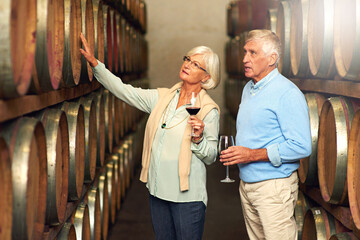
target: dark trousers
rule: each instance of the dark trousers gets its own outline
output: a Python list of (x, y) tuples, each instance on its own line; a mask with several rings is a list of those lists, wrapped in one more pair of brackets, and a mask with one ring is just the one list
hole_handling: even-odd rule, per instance
[(204, 226), (206, 207), (204, 203), (200, 201), (195, 202), (177, 203), (163, 200), (150, 195), (150, 209), (153, 227), (157, 240), (201, 240), (203, 232)]

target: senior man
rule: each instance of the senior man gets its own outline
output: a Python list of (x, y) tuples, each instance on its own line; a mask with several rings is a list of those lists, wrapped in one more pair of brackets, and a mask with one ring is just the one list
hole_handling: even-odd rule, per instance
[(236, 145), (221, 152), (220, 160), (225, 165), (237, 164), (239, 168), (240, 184), (239, 189), (244, 217), (248, 234), (251, 239), (281, 240), (288, 239), (297, 239), (297, 229), (294, 217), (294, 212), (298, 191), (298, 180), (297, 171), (300, 159), (311, 154), (311, 140), (310, 127), (307, 103), (302, 92), (289, 80), (279, 73), (277, 66), (280, 55), (280, 40), (274, 33), (268, 30), (254, 30), (249, 32), (244, 48), (244, 58), (245, 76), (251, 79), (244, 88), (236, 122), (237, 131), (236, 138)]

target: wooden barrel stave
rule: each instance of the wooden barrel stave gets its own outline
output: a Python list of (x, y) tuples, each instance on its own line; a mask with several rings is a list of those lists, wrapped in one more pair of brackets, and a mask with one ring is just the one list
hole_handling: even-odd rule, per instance
[(66, 102), (61, 103), (59, 107), (66, 113), (68, 123), (69, 143), (69, 177), (68, 200), (71, 201), (75, 201), (81, 198), (84, 180), (85, 156), (85, 138), (84, 115), (84, 110), (82, 105), (78, 102)]
[(329, 240), (357, 240), (360, 239), (355, 236), (357, 235), (355, 235), (351, 232), (340, 232), (342, 233), (338, 233), (331, 236)]
[(108, 185), (107, 181), (108, 181), (106, 172), (105, 171), (101, 171), (97, 182), (97, 186), (99, 190), (100, 198), (101, 221), (101, 233), (102, 239), (107, 239), (109, 224), (109, 200)]
[(22, 1), (18, 0), (2, 0), (0, 4), (0, 15), (2, 20), (0, 23), (1, 34), (0, 35), (0, 80), (0, 98), (12, 98), (21, 96), (27, 93), (31, 82), (31, 78), (35, 57), (34, 59), (36, 48), (36, 0), (30, 0)]
[(354, 116), (350, 133), (348, 149), (347, 169), (348, 193), (349, 203), (350, 209), (355, 226), (360, 230), (360, 184), (359, 186), (360, 180), (360, 164), (359, 160), (360, 152), (360, 111), (357, 111)]
[(356, 0), (335, 0), (334, 11), (334, 56), (337, 73), (343, 78), (353, 80), (360, 80), (360, 73), (359, 69), (360, 59), (359, 49), (360, 43), (360, 25), (358, 24), (360, 19), (359, 6), (360, 8), (360, 1)]
[(113, 116), (112, 106), (112, 102), (111, 100), (112, 96), (111, 92), (106, 89), (101, 89), (102, 93), (104, 95), (104, 99), (105, 119), (105, 149), (107, 153), (111, 153), (112, 152), (113, 142), (113, 119), (112, 114)]
[(322, 107), (325, 101), (325, 97), (323, 95), (315, 93), (306, 93), (305, 96), (309, 110), (310, 125), (311, 129), (312, 147), (312, 152), (310, 156), (306, 158), (300, 159), (300, 166), (298, 170), (299, 178), (301, 182), (311, 186), (318, 186), (318, 177), (317, 156), (318, 140), (319, 122), (319, 118)]
[(265, 25), (265, 29), (271, 30), (272, 32), (276, 32), (277, 13), (277, 8), (270, 8), (267, 13), (267, 15)]
[(298, 232), (298, 239), (302, 239), (302, 233), (303, 229), (304, 219), (306, 213), (311, 207), (307, 198), (306, 195), (304, 195), (299, 189), (298, 194), (298, 198), (295, 207), (294, 214), (297, 226)]
[(46, 140), (47, 162), (47, 179), (48, 183), (47, 188), (46, 221), (46, 224), (54, 226), (64, 222), (68, 196), (69, 165), (69, 142), (68, 125), (66, 115), (62, 110), (52, 108), (48, 108), (32, 115), (41, 121), (42, 121), (45, 131)]
[(64, 44), (64, 53), (63, 70), (62, 74), (63, 80), (62, 82), (64, 86), (61, 87), (73, 87), (79, 84), (80, 80), (81, 70), (81, 61), (82, 55), (79, 50), (81, 47), (81, 41), (79, 37), (81, 30), (81, 4), (80, 0), (64, 0), (64, 13), (65, 11), (64, 20), (64, 29), (65, 33)]
[(90, 94), (90, 97), (92, 97), (95, 103), (96, 109), (96, 113), (97, 119), (96, 123), (97, 127), (97, 149), (96, 166), (99, 167), (103, 166), (105, 159), (105, 110), (104, 97), (102, 93), (101, 95), (101, 91), (97, 91)]
[(95, 176), (96, 170), (97, 145), (97, 118), (95, 102), (92, 97), (88, 95), (89, 96), (84, 96), (79, 99), (80, 104), (83, 106), (84, 112), (85, 147), (85, 164), (84, 183), (88, 183), (92, 182)]
[(347, 164), (348, 137), (350, 132), (351, 124), (353, 117), (353, 111), (351, 103), (349, 103), (348, 99), (341, 97), (332, 97), (326, 101), (323, 105), (320, 117), (319, 131), (318, 148), (318, 171), (319, 183), (322, 197), (327, 202), (335, 204), (342, 204), (347, 205), (347, 184), (346, 180)]
[(115, 175), (115, 171), (114, 164), (112, 160), (111, 160), (107, 163), (106, 167), (107, 181), (108, 186), (108, 190), (109, 198), (108, 196), (109, 202), (109, 220), (111, 224), (114, 224), (116, 219), (116, 209), (117, 211), (116, 204), (116, 192)]
[(334, 61), (333, 46), (333, 41), (334, 33), (333, 35), (334, 15), (334, 0), (320, 0), (316, 1), (310, 1), (309, 4), (308, 31), (308, 56), (309, 66), (311, 73), (314, 77), (323, 78), (332, 78), (335, 73)]
[(73, 223), (75, 228), (76, 236), (77, 239), (88, 240), (92, 239), (91, 238), (90, 226), (89, 215), (89, 210), (88, 205), (82, 202), (77, 207), (73, 215), (72, 220)]
[(119, 157), (119, 175), (120, 181), (121, 195), (121, 199), (124, 200), (126, 193), (126, 172), (125, 167), (124, 150), (123, 145), (120, 145), (117, 152)]
[(305, 240), (324, 240), (329, 239), (332, 235), (336, 233), (336, 230), (335, 221), (332, 215), (328, 214), (323, 208), (319, 207), (316, 207), (309, 209), (305, 215), (303, 229), (302, 239)]
[(93, 0), (93, 7), (94, 27), (94, 52), (95, 58), (104, 63), (104, 54), (105, 56), (104, 49), (104, 31), (103, 12), (102, 1), (98, 0)]
[(72, 223), (66, 222), (61, 229), (59, 233), (56, 237), (56, 240), (76, 240), (76, 233), (74, 225)]
[(292, 72), (295, 77), (305, 77), (310, 75), (309, 69), (308, 58), (308, 30), (307, 28), (308, 24), (308, 20), (309, 0), (295, 0), (292, 5), (292, 9), (290, 37), (290, 48), (291, 68)]
[(111, 157), (111, 161), (112, 161), (114, 166), (115, 184), (116, 205), (116, 210), (120, 210), (121, 204), (121, 178), (119, 165), (120, 159), (118, 152), (118, 149), (116, 149), (112, 155)]
[(35, 62), (33, 71), (32, 82), (30, 89), (31, 92), (36, 93), (45, 92), (58, 89), (62, 80), (62, 75), (64, 55), (64, 39), (65, 35), (64, 30), (64, 1), (59, 1), (37, 0), (37, 30), (36, 41)]
[(89, 217), (90, 227), (91, 239), (94, 240), (100, 240), (101, 238), (101, 219), (100, 200), (100, 196), (98, 187), (92, 186), (87, 193), (85, 200), (87, 205), (88, 205), (89, 211)]
[(0, 189), (0, 196), (2, 196), (0, 199), (0, 213), (1, 211), (0, 220), (0, 239), (11, 239), (12, 220), (13, 208), (13, 200), (12, 183), (11, 164), (11, 160), (9, 154), (9, 150), (6, 143), (4, 139), (0, 137), (0, 181), (3, 185)]
[[(81, 31), (84, 35), (87, 40), (91, 53), (94, 54), (95, 39), (94, 26), (94, 8), (92, 4), (92, 0), (81, 0)], [(81, 56), (80, 82), (83, 83), (92, 82), (93, 78), (93, 74), (92, 69), (90, 65), (87, 61), (84, 56)]]
[(12, 160), (11, 167), (13, 194), (12, 239), (40, 239), (43, 232), (45, 222), (46, 202), (46, 191), (40, 191), (47, 188), (46, 146), (45, 133), (42, 123), (33, 118), (25, 117), (21, 117), (6, 124), (1, 131), (1, 135), (6, 141), (9, 148), (10, 157)]
[(291, 72), (291, 68), (290, 47), (290, 40), (291, 18), (291, 3), (286, 1), (283, 1), (279, 3), (279, 4), (277, 12), (276, 33), (279, 38), (281, 42), (281, 55), (278, 66), (279, 72), (280, 72), (285, 76), (290, 76)]

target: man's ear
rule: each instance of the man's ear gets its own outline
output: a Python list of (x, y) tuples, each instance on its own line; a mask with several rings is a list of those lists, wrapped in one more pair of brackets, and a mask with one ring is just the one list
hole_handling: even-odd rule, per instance
[(270, 60), (269, 65), (271, 66), (275, 65), (276, 61), (277, 61), (278, 55), (275, 53), (273, 53), (269, 56)]

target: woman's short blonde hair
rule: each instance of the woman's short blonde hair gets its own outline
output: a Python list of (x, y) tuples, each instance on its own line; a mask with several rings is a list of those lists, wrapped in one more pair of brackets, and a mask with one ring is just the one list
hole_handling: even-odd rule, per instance
[(205, 68), (210, 77), (206, 82), (202, 83), (202, 88), (207, 89), (214, 89), (219, 84), (220, 80), (220, 63), (218, 55), (210, 48), (205, 46), (199, 46), (190, 50), (187, 54), (187, 56), (191, 56), (199, 54), (199, 55), (203, 55), (203, 59), (205, 63)]
[(277, 55), (277, 59), (275, 65), (276, 66), (277, 66), (280, 58), (281, 52), (281, 44), (280, 40), (277, 35), (273, 32), (269, 30), (265, 29), (257, 29), (249, 32), (246, 39), (246, 43), (255, 40), (255, 41), (259, 40), (263, 42), (263, 50), (266, 56), (267, 55), (274, 53)]

